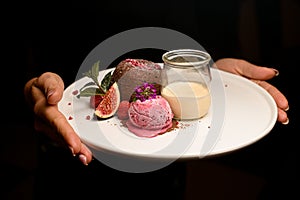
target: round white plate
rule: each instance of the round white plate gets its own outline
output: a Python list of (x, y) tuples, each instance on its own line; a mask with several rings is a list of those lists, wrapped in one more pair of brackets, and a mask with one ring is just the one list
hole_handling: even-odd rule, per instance
[[(229, 73), (212, 68), (212, 80), (211, 84), (212, 104), (209, 114), (202, 119), (188, 122), (186, 121), (179, 121), (179, 128), (153, 138), (139, 138), (127, 130), (120, 122), (116, 116), (105, 120), (98, 120), (93, 117), (94, 110), (89, 105), (89, 97), (85, 97), (77, 98), (73, 91), (79, 90), (86, 82), (91, 82), (91, 79), (85, 77), (76, 81), (65, 89), (63, 97), (59, 104), (59, 110), (63, 113), (82, 140), (86, 144), (94, 151), (114, 153), (137, 158), (176, 159), (196, 158), (221, 154), (242, 148), (256, 142), (270, 132), (277, 120), (277, 107), (272, 97), (261, 87), (245, 78)], [(106, 70), (100, 72), (99, 78), (108, 72)]]

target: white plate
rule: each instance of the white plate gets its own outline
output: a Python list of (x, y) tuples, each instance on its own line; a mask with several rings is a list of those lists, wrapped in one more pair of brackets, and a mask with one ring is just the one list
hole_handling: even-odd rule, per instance
[[(86, 83), (92, 80), (86, 77), (76, 81), (65, 89), (63, 98), (59, 104), (59, 109), (66, 117), (72, 126), (79, 135), (83, 142), (87, 144), (94, 151), (107, 152), (139, 158), (150, 158), (169, 159), (196, 158), (221, 154), (242, 148), (256, 142), (270, 132), (277, 120), (277, 107), (272, 97), (262, 88), (249, 80), (233, 74), (225, 72), (212, 68), (212, 80), (211, 84), (212, 102), (211, 108), (207, 116), (200, 120), (189, 122), (179, 122), (181, 128), (175, 130), (153, 138), (139, 138), (127, 130), (116, 117), (100, 121), (93, 118), (93, 109), (89, 107), (89, 97), (83, 97), (79, 99), (72, 93), (80, 88)], [(100, 78), (106, 74), (107, 70), (100, 72)]]

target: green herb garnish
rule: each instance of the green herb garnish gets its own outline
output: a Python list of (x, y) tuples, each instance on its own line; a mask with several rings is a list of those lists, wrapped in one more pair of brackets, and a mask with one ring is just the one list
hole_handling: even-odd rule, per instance
[(92, 82), (89, 82), (84, 85), (79, 91), (79, 93), (77, 97), (80, 98), (81, 96), (88, 97), (95, 95), (104, 95), (109, 89), (111, 85), (111, 80), (112, 76), (111, 71), (106, 74), (102, 80), (100, 84), (98, 80), (99, 72), (99, 64), (100, 62), (99, 61), (95, 63), (90, 70), (84, 73), (83, 72), (83, 76), (86, 76), (92, 79)]

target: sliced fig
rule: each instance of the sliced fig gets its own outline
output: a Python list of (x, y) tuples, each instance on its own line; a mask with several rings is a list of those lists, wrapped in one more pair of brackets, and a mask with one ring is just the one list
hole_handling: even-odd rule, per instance
[(90, 106), (95, 109), (99, 104), (102, 100), (103, 98), (103, 96), (101, 95), (94, 95), (90, 97)]
[(104, 118), (102, 119), (108, 118), (114, 115), (117, 111), (120, 104), (120, 92), (117, 83), (115, 82), (105, 94), (103, 97), (103, 98), (99, 104), (95, 109), (95, 115), (100, 118)]

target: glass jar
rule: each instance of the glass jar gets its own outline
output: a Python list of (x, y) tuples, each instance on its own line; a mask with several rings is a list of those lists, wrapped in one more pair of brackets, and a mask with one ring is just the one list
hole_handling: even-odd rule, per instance
[(163, 54), (162, 58), (164, 63), (162, 73), (162, 89), (161, 94), (169, 103), (174, 114), (174, 118), (180, 120), (192, 120), (204, 117), (208, 112), (211, 104), (210, 85), (211, 80), (210, 63), (211, 57), (207, 52), (191, 49), (179, 49), (177, 50), (169, 51)]

